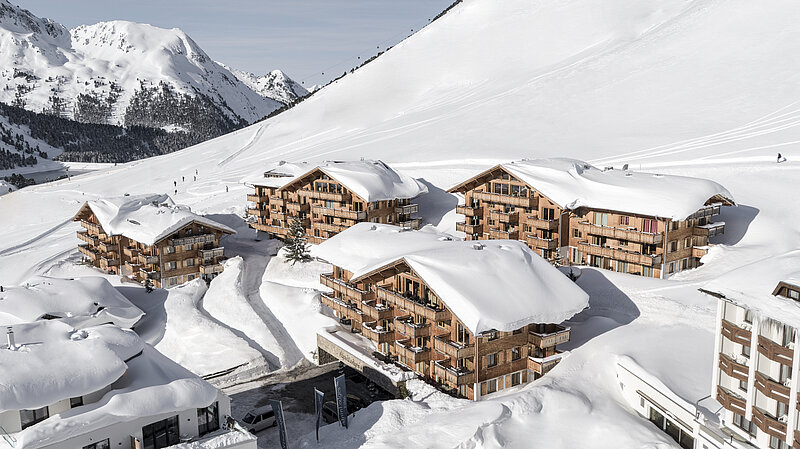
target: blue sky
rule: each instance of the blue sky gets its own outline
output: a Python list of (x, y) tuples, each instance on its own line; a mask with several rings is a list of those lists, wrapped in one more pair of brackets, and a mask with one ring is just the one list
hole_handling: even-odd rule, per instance
[(231, 66), (259, 74), (278, 68), (306, 86), (325, 82), (339, 75), (381, 49), (394, 44), (421, 27), (442, 10), (451, 4), (452, 0), (159, 0), (10, 0), (38, 16), (52, 19), (69, 27), (116, 19), (147, 23), (164, 28), (182, 28), (213, 58)]

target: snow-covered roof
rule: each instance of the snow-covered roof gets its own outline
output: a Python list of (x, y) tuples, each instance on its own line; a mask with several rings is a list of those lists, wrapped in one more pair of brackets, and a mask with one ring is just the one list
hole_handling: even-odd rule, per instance
[(145, 343), (132, 331), (125, 330), (110, 324), (74, 330), (72, 326), (56, 320), (19, 324), (12, 326), (17, 350), (10, 350), (5, 342), (0, 347), (0, 412), (9, 410), (36, 409), (67, 398), (80, 396), (101, 390), (119, 379), (128, 368), (125, 361), (142, 351)]
[(588, 306), (588, 295), (573, 282), (521, 242), (512, 240), (462, 241), (432, 231), (403, 231), (397, 226), (369, 223), (360, 223), (338, 234), (312, 249), (312, 254), (353, 273), (354, 280), (401, 259), (422, 278), (456, 316), (474, 333), (492, 330), (511, 331), (530, 323), (559, 323), (568, 319)]
[[(426, 186), (412, 177), (399, 173), (380, 160), (362, 160), (358, 161), (328, 161), (316, 167), (306, 174), (312, 173), (317, 168), (363, 199), (368, 202), (396, 199), (408, 199), (413, 198), (428, 191)], [(283, 188), (289, 187), (287, 183)]]
[[(500, 167), (565, 209), (575, 209), (583, 207), (680, 220), (684, 220), (701, 208), (715, 196), (734, 205), (733, 195), (720, 184), (706, 179), (681, 176), (636, 172), (628, 170), (601, 170), (583, 161), (565, 158), (524, 160), (501, 164), (476, 177)], [(453, 191), (467, 183), (463, 183), (449, 190)]]
[(103, 277), (87, 277), (71, 279), (65, 279), (37, 276), (16, 287), (6, 287), (0, 294), (0, 326), (32, 322), (41, 319), (46, 315), (54, 316), (75, 327), (84, 327), (111, 322), (123, 328), (132, 328), (145, 313), (134, 305), (120, 293)]
[(242, 183), (252, 186), (262, 186), (278, 188), (292, 181), (298, 176), (307, 173), (312, 167), (307, 162), (296, 163), (292, 163), (282, 161), (270, 164), (257, 172), (249, 174), (241, 180)]
[(103, 229), (111, 235), (122, 235), (146, 245), (152, 245), (170, 235), (190, 223), (195, 222), (218, 229), (231, 234), (236, 232), (227, 226), (192, 212), (187, 206), (176, 205), (168, 195), (162, 194), (148, 194), (146, 195), (126, 196), (107, 199), (94, 200), (86, 202), (76, 217), (87, 207), (93, 212)]
[[(51, 417), (14, 435), (20, 447), (31, 448), (44, 447), (118, 423), (131, 421), (142, 417), (155, 416), (186, 410), (206, 407), (217, 399), (219, 394), (217, 389), (146, 344), (141, 355), (128, 362), (128, 371), (124, 377), (111, 385), (111, 390), (95, 403), (91, 403)], [(57, 378), (63, 378), (62, 373), (56, 373)]]
[(777, 256), (771, 256), (733, 270), (718, 277), (703, 286), (702, 290), (721, 295), (726, 299), (738, 305), (752, 310), (758, 315), (767, 317), (795, 327), (800, 327), (800, 302), (780, 296), (772, 295), (780, 281), (800, 287), (800, 248)]

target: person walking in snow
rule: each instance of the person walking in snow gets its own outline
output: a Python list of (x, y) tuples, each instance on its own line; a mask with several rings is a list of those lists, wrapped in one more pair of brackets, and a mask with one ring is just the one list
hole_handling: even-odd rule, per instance
[(185, 182), (185, 178), (186, 177), (182, 176), (182, 182)]
[(777, 158), (777, 162), (780, 163), (781, 161), (782, 156), (781, 153), (778, 153)]
[(177, 185), (177, 181), (174, 181), (174, 187), (178, 186)]

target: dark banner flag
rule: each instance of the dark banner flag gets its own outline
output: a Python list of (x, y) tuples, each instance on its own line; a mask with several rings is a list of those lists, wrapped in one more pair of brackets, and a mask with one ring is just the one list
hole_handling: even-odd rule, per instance
[(348, 427), (347, 418), (348, 418), (347, 405), (347, 397), (345, 379), (345, 375), (343, 374), (334, 378), (335, 390), (338, 416), (340, 424), (346, 428)]
[(322, 408), (323, 404), (324, 397), (324, 393), (315, 388), (314, 389), (315, 402), (316, 420), (316, 440), (319, 441), (319, 429), (320, 425)]
[(287, 449), (287, 441), (285, 421), (281, 402), (274, 400), (270, 400), (270, 404), (273, 410), (277, 426), (279, 430), (280, 444), (281, 449)]

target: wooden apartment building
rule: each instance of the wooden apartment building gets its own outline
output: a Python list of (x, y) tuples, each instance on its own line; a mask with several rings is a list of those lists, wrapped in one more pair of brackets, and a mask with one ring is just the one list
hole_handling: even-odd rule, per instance
[(625, 170), (600, 170), (582, 161), (566, 159), (524, 160), (495, 166), (451, 188), (449, 192), (462, 194), (466, 202), (455, 210), (466, 219), (456, 224), (456, 230), (465, 233), (467, 240), (492, 239), (510, 239), (523, 241), (544, 258), (564, 264), (587, 265), (651, 277), (661, 277), (700, 265), (699, 259), (708, 251), (709, 238), (724, 233), (724, 222), (712, 223), (712, 217), (719, 215), (721, 207), (734, 204), (730, 193), (717, 183), (703, 179), (632, 172)]
[(264, 173), (264, 177), (249, 181), (256, 191), (246, 199), (255, 205), (247, 210), (252, 217), (251, 227), (280, 238), (285, 238), (294, 219), (299, 219), (304, 227), (311, 243), (319, 243), (360, 222), (388, 223), (415, 229), (420, 226), (420, 219), (415, 217), (419, 206), (411, 201), (420, 194), (427, 192), (427, 188), (413, 178), (400, 174), (381, 161), (363, 160), (327, 162), (309, 169), (303, 165), (283, 164)]
[(759, 448), (787, 449), (800, 446), (800, 345), (797, 329), (800, 324), (800, 249), (734, 270), (716, 279), (700, 290), (718, 299), (713, 382), (714, 395), (723, 408), (722, 420), (724, 425), (738, 437)]
[(88, 263), (107, 272), (131, 277), (142, 283), (149, 281), (155, 287), (169, 288), (199, 277), (209, 281), (222, 271), (223, 251), (220, 240), (223, 236), (236, 233), (229, 227), (191, 212), (186, 207), (176, 206), (167, 195), (142, 195), (89, 201), (84, 204), (72, 220), (81, 223), (82, 229), (77, 234), (82, 243), (77, 247)]
[[(334, 264), (332, 273), (321, 275), (320, 283), (332, 291), (321, 296), (321, 303), (333, 310), (345, 327), (371, 341), (379, 353), (420, 376), (436, 383), (444, 390), (471, 399), (528, 382), (546, 373), (560, 361), (562, 354), (556, 347), (570, 339), (570, 328), (559, 324), (588, 305), (588, 295), (565, 276), (518, 242), (476, 242), (454, 241), (435, 233), (403, 231), (394, 226), (364, 224), (355, 226), (316, 247), (314, 254)], [(556, 297), (547, 296), (554, 291), (560, 292)]]

